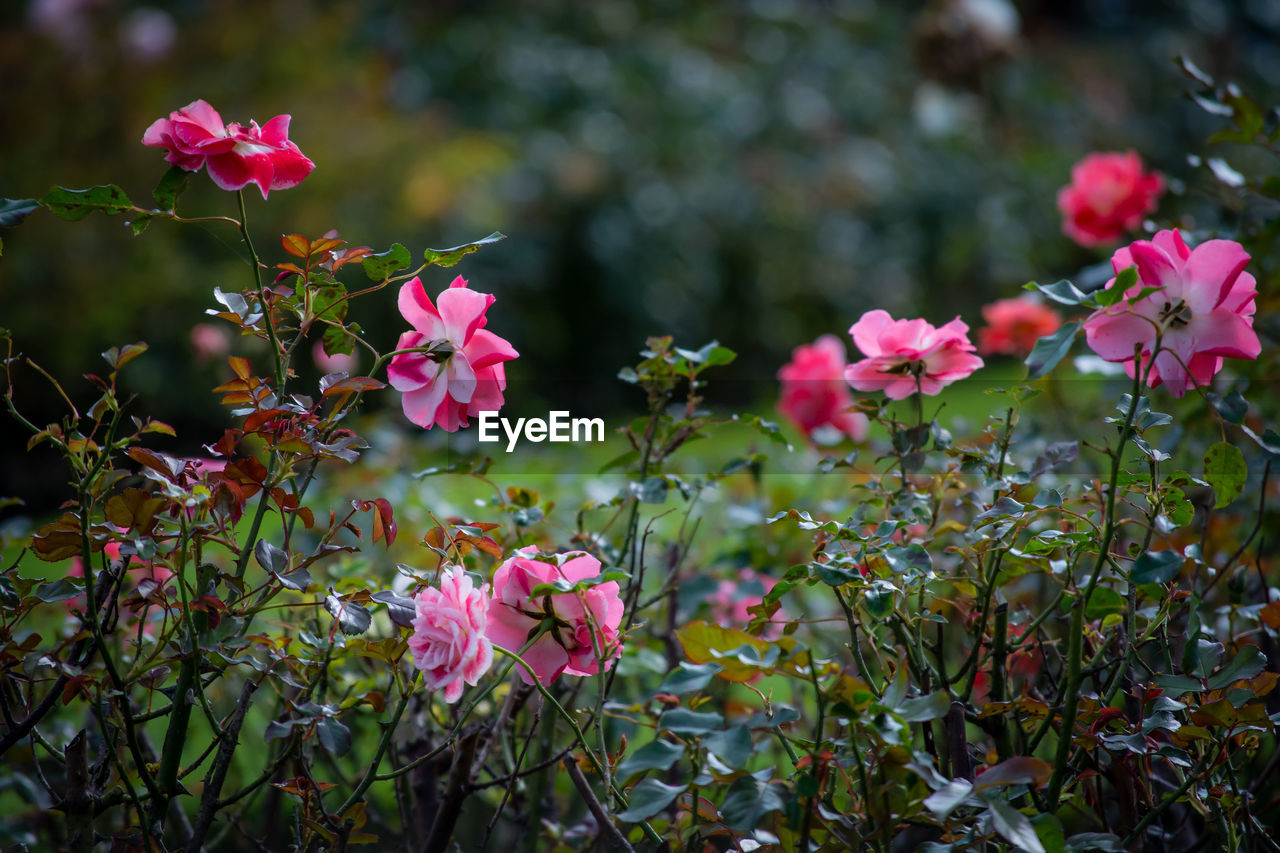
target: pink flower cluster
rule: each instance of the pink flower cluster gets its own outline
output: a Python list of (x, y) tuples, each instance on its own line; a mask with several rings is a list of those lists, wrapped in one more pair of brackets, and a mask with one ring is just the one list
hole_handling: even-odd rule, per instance
[(487, 309), (494, 303), (495, 297), (468, 289), (466, 281), (459, 277), (431, 303), (419, 278), (415, 277), (403, 285), (399, 293), (398, 305), (402, 315), (415, 328), (402, 334), (396, 347), (400, 350), (427, 347), (436, 342), (448, 341), (449, 349), (438, 353), (400, 353), (393, 358), (387, 370), (390, 385), (403, 393), (402, 405), (406, 418), (427, 429), (437, 425), (449, 432), (468, 426), (470, 417), (485, 411), (496, 411), (503, 405), (506, 382), (504, 362), (519, 356), (506, 340), (484, 329)]
[[(521, 550), (498, 567), (491, 586), (477, 588), (460, 567), (451, 567), (442, 577), (440, 589), (426, 588), (415, 597), (416, 614), (409, 646), (415, 665), (423, 672), (427, 688), (445, 688), (444, 700), (452, 703), (460, 697), (464, 683), (474, 685), (492, 664), (494, 644), (521, 655), (543, 685), (549, 685), (563, 673), (581, 676), (596, 674), (602, 662), (606, 669), (622, 654), (619, 632), (624, 607), (616, 580), (576, 590), (555, 593), (533, 592), (538, 586), (563, 581), (569, 585), (601, 575), (601, 562), (584, 552), (568, 552), (547, 560), (532, 547)], [(518, 670), (526, 684), (534, 681), (524, 669)]]
[(143, 145), (166, 148), (166, 161), (188, 171), (197, 171), (205, 165), (215, 185), (227, 190), (239, 190), (253, 182), (266, 199), (269, 191), (294, 187), (309, 175), (315, 166), (288, 137), (290, 115), (279, 115), (260, 127), (254, 120), (246, 127), (233, 123), (224, 125), (219, 113), (204, 100), (197, 100), (147, 127), (142, 139)]
[(810, 438), (820, 429), (833, 428), (857, 441), (866, 437), (868, 422), (864, 414), (850, 411), (853, 401), (847, 386), (860, 391), (882, 391), (891, 399), (900, 400), (917, 393), (934, 396), (946, 386), (973, 373), (984, 364), (968, 337), (968, 327), (959, 317), (939, 328), (922, 319), (894, 320), (884, 309), (869, 310), (848, 330), (865, 359), (846, 365), (844, 345), (832, 335), (824, 335), (812, 344), (795, 348), (791, 360), (777, 372), (783, 388), (777, 408)]
[[(1239, 243), (1228, 240), (1209, 240), (1190, 250), (1177, 230), (1163, 230), (1149, 241), (1140, 240), (1113, 253), (1112, 266), (1116, 274), (1129, 267), (1136, 267), (1137, 281), (1126, 293), (1123, 300), (1094, 312), (1084, 323), (1087, 343), (1104, 360), (1124, 363), (1130, 378), (1141, 367), (1150, 388), (1164, 383), (1175, 397), (1182, 397), (1190, 387), (1206, 386), (1222, 367), (1224, 357), (1257, 359), (1262, 347), (1253, 326), (1257, 290), (1255, 278), (1243, 269), (1251, 258)], [(1110, 279), (1107, 289), (1116, 286), (1116, 278)], [(1144, 296), (1137, 298), (1144, 288), (1152, 289)]]
[(1157, 200), (1164, 190), (1164, 180), (1157, 171), (1144, 172), (1142, 162), (1134, 151), (1122, 153), (1092, 153), (1072, 167), (1072, 183), (1058, 192), (1058, 206), (1063, 216), (1063, 232), (1085, 248), (1111, 243), (1139, 225), (1145, 215), (1155, 210)]

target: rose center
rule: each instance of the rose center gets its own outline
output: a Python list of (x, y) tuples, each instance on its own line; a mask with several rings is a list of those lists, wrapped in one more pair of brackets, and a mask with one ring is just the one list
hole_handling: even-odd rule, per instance
[(1171, 328), (1182, 328), (1189, 324), (1192, 318), (1192, 313), (1190, 308), (1184, 300), (1180, 299), (1175, 303), (1165, 302), (1160, 314), (1161, 323)]

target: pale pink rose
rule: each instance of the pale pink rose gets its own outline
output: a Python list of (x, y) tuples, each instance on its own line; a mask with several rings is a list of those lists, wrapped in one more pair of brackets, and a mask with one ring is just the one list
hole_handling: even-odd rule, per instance
[(1142, 162), (1134, 151), (1122, 153), (1092, 153), (1072, 167), (1072, 183), (1058, 192), (1058, 206), (1063, 215), (1062, 231), (1082, 246), (1091, 247), (1113, 242), (1140, 225), (1144, 216), (1155, 210), (1157, 200), (1164, 190), (1164, 181), (1160, 173), (1154, 171), (1144, 172)]
[(798, 346), (792, 353), (792, 360), (777, 371), (782, 387), (777, 409), (808, 436), (824, 426), (833, 428), (858, 442), (866, 437), (869, 422), (864, 414), (846, 411), (853, 405), (852, 395), (843, 379), (847, 353), (843, 344), (835, 335), (823, 335), (812, 344)]
[(486, 636), (487, 608), (486, 587), (476, 588), (471, 579), (460, 566), (450, 566), (440, 577), (440, 588), (428, 587), (414, 596), (416, 615), (412, 622), (413, 633), (407, 642), (415, 665), (423, 674), (425, 686), (430, 689), (444, 688), (444, 700), (449, 703), (456, 702), (464, 690), (464, 683), (474, 686), (493, 664), (493, 646)]
[(460, 276), (438, 296), (438, 309), (426, 294), (421, 282), (416, 276), (401, 287), (398, 303), (401, 314), (415, 329), (401, 335), (396, 349), (423, 347), (440, 340), (448, 340), (453, 352), (439, 361), (422, 353), (402, 353), (393, 358), (387, 370), (389, 384), (403, 393), (402, 406), (406, 417), (415, 424), (427, 428), (437, 425), (450, 433), (469, 425), (468, 418), (484, 411), (496, 411), (503, 405), (506, 380), (503, 362), (516, 358), (518, 354), (506, 340), (484, 329), (487, 308), (496, 300), (493, 296), (472, 291)]
[(986, 325), (978, 330), (978, 351), (984, 355), (998, 354), (1024, 356), (1030, 353), (1039, 339), (1058, 330), (1062, 322), (1060, 314), (1031, 295), (998, 300), (981, 308)]
[(225, 327), (209, 323), (198, 323), (193, 326), (190, 333), (190, 341), (197, 359), (202, 362), (222, 357), (229, 353), (231, 341), (229, 332)]
[[(775, 579), (744, 567), (739, 572), (736, 580), (720, 580), (716, 591), (708, 601), (713, 619), (721, 626), (741, 629), (746, 627), (754, 617), (749, 608), (763, 604), (764, 596), (778, 583)], [(791, 619), (780, 607), (770, 619), (770, 623), (760, 635), (767, 639), (773, 639), (781, 635), (784, 623)]]
[[(597, 559), (583, 552), (569, 552), (558, 556), (565, 561), (559, 565), (534, 558), (537, 549), (525, 548), (500, 565), (495, 574), (488, 613), (488, 636), (495, 644), (519, 653), (533, 636), (538, 638), (521, 654), (543, 685), (551, 684), (561, 673), (582, 676), (598, 673), (601, 659), (607, 669), (621, 653), (621, 640), (618, 633), (624, 609), (618, 583), (611, 581), (574, 592), (532, 594), (534, 587), (563, 580), (571, 584), (601, 575), (601, 564)], [(519, 671), (526, 684), (533, 682), (522, 667)]]
[(889, 399), (901, 400), (918, 391), (926, 395), (935, 395), (944, 387), (971, 374), (983, 365), (983, 360), (973, 353), (974, 347), (967, 336), (968, 326), (958, 318), (937, 329), (923, 319), (895, 320), (885, 311), (876, 309), (864, 314), (849, 330), (857, 347), (868, 357), (847, 367), (844, 378), (858, 391), (883, 391)]
[(258, 186), (265, 199), (270, 190), (287, 189), (297, 185), (314, 169), (314, 165), (288, 137), (290, 115), (278, 115), (261, 127), (253, 120), (247, 128), (236, 123), (224, 125), (218, 112), (203, 100), (197, 100), (166, 118), (158, 119), (144, 132), (143, 145), (167, 149), (166, 160), (188, 171), (196, 171), (207, 165), (211, 179), (222, 189), (239, 190), (252, 183)]
[(325, 351), (323, 341), (317, 341), (312, 349), (312, 356), (317, 368), (325, 374), (344, 372), (351, 376), (359, 367), (360, 359), (357, 353), (328, 355)]
[[(1149, 363), (1159, 328), (1162, 345), (1146, 383), (1152, 388), (1163, 382), (1173, 396), (1182, 397), (1189, 388), (1207, 385), (1222, 367), (1224, 357), (1256, 359), (1262, 347), (1252, 324), (1255, 311), (1256, 281), (1244, 268), (1251, 258), (1239, 243), (1228, 240), (1209, 240), (1190, 250), (1177, 230), (1163, 230), (1150, 241), (1138, 241), (1115, 252), (1111, 263), (1116, 273), (1136, 265), (1138, 280), (1119, 303), (1096, 311), (1084, 322), (1087, 344), (1106, 361), (1123, 362), (1130, 377), (1135, 375), (1135, 347), (1140, 347), (1142, 368)], [(1144, 288), (1159, 288), (1131, 304), (1127, 303)], [(1114, 277), (1106, 287), (1115, 286)]]

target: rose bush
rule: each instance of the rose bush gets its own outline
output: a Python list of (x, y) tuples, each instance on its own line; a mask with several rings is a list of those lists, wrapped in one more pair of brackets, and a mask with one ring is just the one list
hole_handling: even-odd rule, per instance
[[(780, 409), (803, 437), (832, 426), (845, 446), (826, 458), (759, 415), (721, 412), (708, 383), (732, 369), (735, 353), (715, 342), (691, 349), (655, 336), (618, 378), (636, 387), (642, 414), (617, 422), (612, 446), (526, 453), (517, 467), (365, 416), (362, 401), (393, 386), (410, 423), (454, 432), (505, 401), (506, 366), (522, 367), (508, 341), (485, 328), (493, 298), (456, 279), (432, 302), (422, 279), (501, 238), (421, 254), (350, 245), (337, 234), (285, 234), (264, 263), (243, 215), (212, 219), (237, 231), (253, 263), (240, 289), (219, 282), (211, 312), (234, 333), (218, 394), (230, 425), (204, 437), (207, 459), (166, 452), (174, 427), (131, 411), (125, 385), (146, 345), (113, 346), (83, 385), (64, 385), (20, 352), (21, 330), (4, 333), (5, 407), (18, 424), (64, 459), (71, 485), (64, 506), (5, 543), (0, 596), (0, 832), (6, 844), (73, 849), (379, 849), (409, 842), (423, 849), (820, 850), (1268, 850), (1280, 813), (1276, 798), (1280, 601), (1274, 578), (1272, 465), (1280, 455), (1276, 402), (1258, 388), (1277, 356), (1265, 309), (1274, 306), (1274, 205), (1238, 204), (1273, 219), (1218, 235), (1170, 227), (1116, 252), (1107, 286), (1029, 285), (1071, 314), (1029, 348), (1027, 384), (989, 389), (963, 319), (939, 326), (870, 309), (849, 329), (862, 356), (851, 364), (833, 337), (799, 347), (779, 373)], [(177, 210), (185, 171), (229, 154), (234, 129), (198, 102), (154, 132), (175, 159), (149, 207), (136, 206), (119, 186), (53, 190), (41, 200), (5, 202), (10, 224), (41, 207), (72, 221), (91, 213), (188, 221)], [(1248, 139), (1267, 133), (1257, 105), (1190, 68), (1197, 95)], [(411, 330), (398, 338), (350, 322), (349, 302), (394, 293)], [(1088, 348), (1129, 371), (1111, 378), (1076, 372), (1068, 357), (1082, 328)], [(28, 382), (52, 382), (65, 411), (54, 420), (28, 415)], [(351, 355), (364, 357), (309, 384), (293, 361)], [(1275, 188), (1253, 176), (1231, 188), (1253, 201)], [(990, 347), (1026, 349), (1016, 320)]]

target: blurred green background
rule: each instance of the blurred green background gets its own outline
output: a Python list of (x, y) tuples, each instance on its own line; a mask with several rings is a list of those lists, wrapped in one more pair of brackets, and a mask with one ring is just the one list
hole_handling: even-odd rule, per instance
[[(165, 169), (162, 152), (138, 144), (151, 121), (201, 97), (231, 122), (293, 114), (291, 137), (318, 166), (304, 184), (263, 201), (249, 188), (249, 215), (264, 262), (281, 261), (278, 234), (317, 236), (334, 227), (357, 246), (447, 247), (502, 230), (510, 239), (465, 260), (457, 271), (498, 298), (488, 322), (523, 354), (508, 370), (522, 415), (553, 405), (596, 417), (638, 406), (634, 390), (614, 379), (649, 334), (674, 333), (682, 346), (717, 338), (740, 353), (717, 386), (720, 399), (770, 410), (776, 370), (795, 346), (826, 332), (840, 333), (872, 306), (942, 322), (959, 313), (975, 328), (981, 303), (1015, 293), (1027, 279), (1054, 280), (1108, 257), (1078, 248), (1060, 234), (1055, 198), (1073, 163), (1091, 150), (1134, 150), (1172, 179), (1159, 218), (1204, 227), (1219, 215), (1207, 171), (1186, 160), (1220, 124), (1187, 100), (1175, 54), (1252, 89), (1265, 103), (1280, 83), (1280, 2), (1049, 2), (995, 0), (691, 3), (673, 0), (527, 3), (192, 0), (172, 4), (77, 0), (0, 3), (0, 77), (6, 82), (0, 143), (0, 196), (37, 198), (51, 187), (117, 183), (142, 204)], [(158, 223), (137, 239), (118, 220), (98, 216), (74, 225), (37, 211), (21, 228), (1, 232), (0, 305), (19, 348), (59, 378), (77, 403), (95, 398), (79, 374), (102, 367), (95, 354), (114, 344), (146, 340), (153, 350), (128, 371), (136, 408), (177, 426), (173, 452), (195, 453), (227, 423), (211, 393), (226, 366), (196, 355), (190, 333), (218, 287), (239, 290), (249, 274), (234, 230)], [(46, 508), (64, 478), (50, 456), (22, 453), (25, 436), (6, 418), (0, 425), (0, 492)], [(404, 326), (388, 292), (355, 304), (354, 314), (376, 347), (388, 349)], [(235, 214), (235, 199), (200, 174), (182, 200), (185, 215)], [(27, 416), (41, 424), (61, 415), (57, 398), (26, 371), (16, 393)], [(453, 275), (432, 269), (424, 281), (434, 295)], [(397, 407), (390, 393), (372, 404)]]

